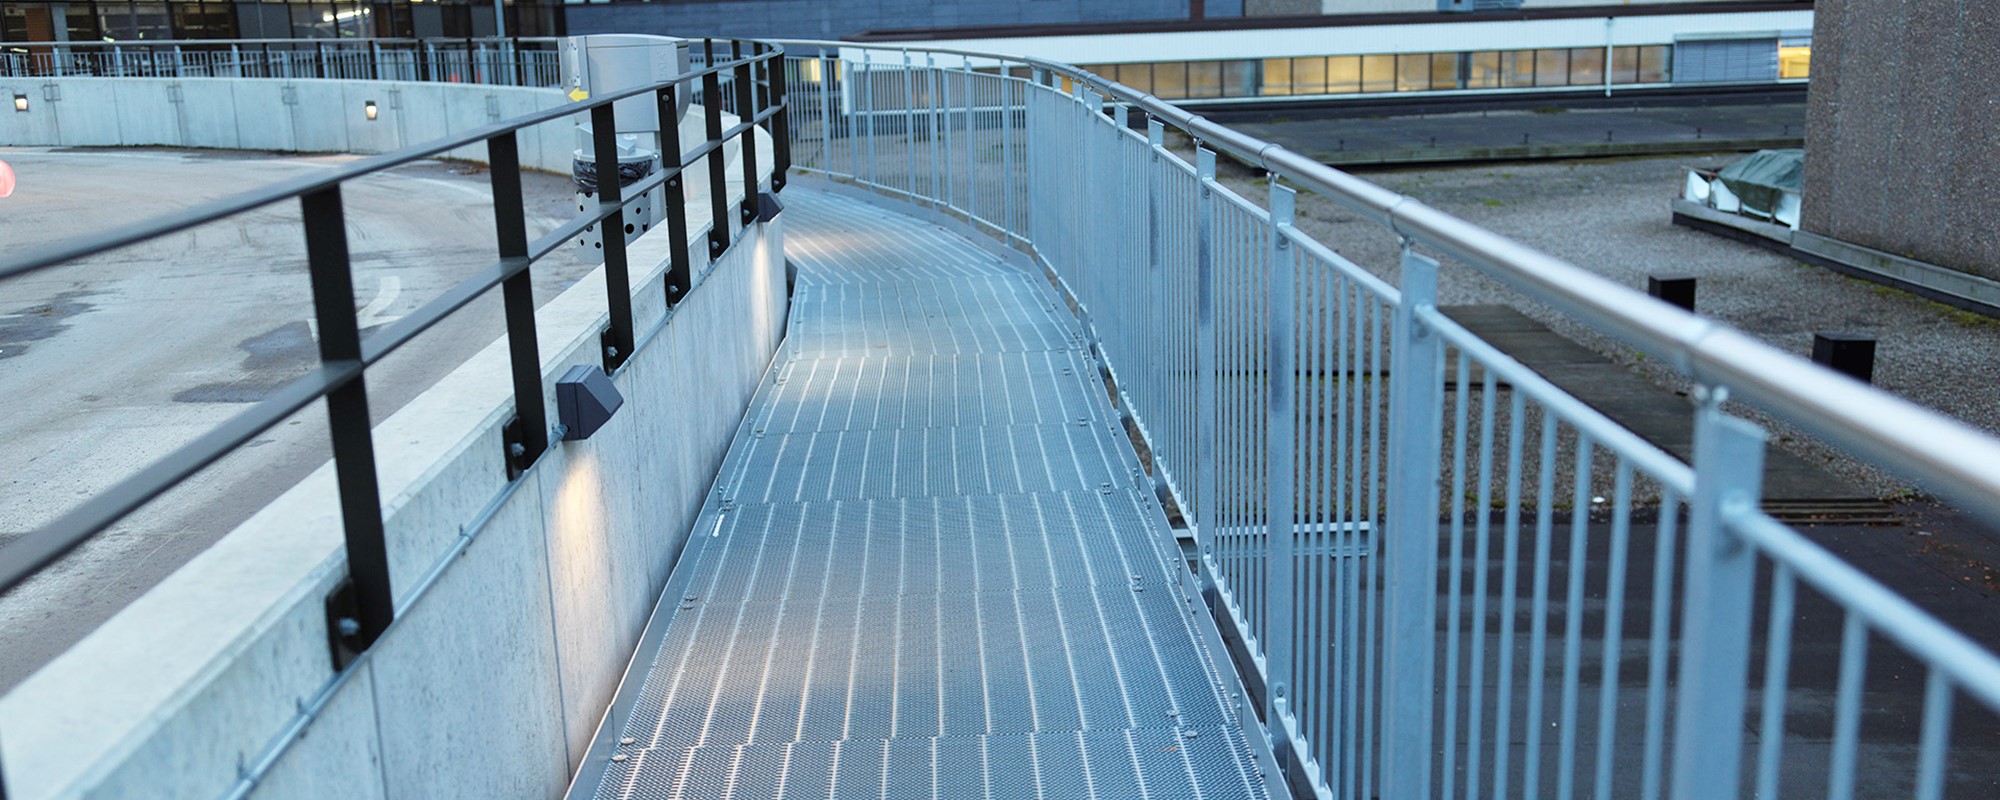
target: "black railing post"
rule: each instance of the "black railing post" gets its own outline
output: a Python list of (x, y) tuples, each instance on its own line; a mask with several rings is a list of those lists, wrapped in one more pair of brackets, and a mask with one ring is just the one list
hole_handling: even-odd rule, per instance
[(718, 258), (726, 249), (730, 240), (727, 196), (725, 155), (722, 139), (722, 97), (718, 72), (711, 71), (702, 76), (707, 142), (714, 146), (707, 156), (712, 219), (709, 240), (710, 260)]
[(759, 211), (759, 184), (755, 119), (758, 111), (756, 100), (757, 95), (753, 61), (738, 63), (735, 69), (737, 112), (740, 124), (746, 126), (741, 136), (744, 195), (741, 205), (741, 221), (746, 228), (757, 220)]
[(670, 246), (671, 267), (664, 282), (667, 304), (671, 307), (678, 304), (691, 288), (691, 267), (688, 252), (688, 232), (683, 159), (684, 149), (679, 129), (679, 115), (676, 86), (668, 86), (658, 90), (656, 107), (659, 115), (662, 166), (668, 172), (664, 184), (665, 210)]
[(611, 213), (598, 224), (603, 250), (610, 319), (610, 327), (602, 340), (605, 372), (613, 372), (628, 358), (634, 347), (633, 318), (626, 246), (625, 216), (622, 205), (622, 178), (616, 141), (615, 104), (606, 103), (591, 110), (593, 144), (596, 162), (596, 191), (600, 204), (612, 207)]
[(791, 166), (789, 108), (787, 97), (787, 72), (783, 49), (777, 48), (771, 60), (768, 107), (776, 108), (777, 112), (772, 121), (772, 136), (774, 144), (774, 162), (771, 180), (774, 193), (782, 190), (786, 183), (786, 177)]
[(337, 184), (300, 197), (321, 359), (325, 366), (352, 366), (358, 372), (326, 395), (332, 448), (344, 525), (348, 577), (327, 600), (329, 634), (336, 668), (343, 668), (354, 656), (367, 649), (392, 622), (394, 611), (365, 380), (361, 373), (362, 350), (340, 189)]
[(516, 416), (503, 435), (509, 480), (516, 478), (548, 448), (548, 431), (531, 278), (531, 263), (520, 171), (517, 133), (510, 131), (487, 140), (498, 252), (503, 271), (502, 290), (516, 409)]

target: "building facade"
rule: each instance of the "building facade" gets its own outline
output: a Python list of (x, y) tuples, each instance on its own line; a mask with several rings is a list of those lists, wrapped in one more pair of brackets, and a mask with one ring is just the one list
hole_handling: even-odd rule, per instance
[(1809, 99), (1801, 229), (1895, 255), (2000, 280), (2000, 151), (2000, 48), (2000, 4), (1987, 0), (1914, 0), (1893, 4), (1861, 0), (1821, 0), (1815, 27), (1815, 83)]
[[(0, 45), (21, 49), (33, 43), (229, 39), (340, 39), (410, 37), (479, 37), (500, 35), (503, 19), (496, 12), (496, 0), (390, 0), (386, 2), (356, 2), (352, 0), (284, 0), (263, 2), (196, 0), (0, 0)], [(541, 0), (505, 0), (500, 5), (507, 36), (562, 36), (561, 5)]]

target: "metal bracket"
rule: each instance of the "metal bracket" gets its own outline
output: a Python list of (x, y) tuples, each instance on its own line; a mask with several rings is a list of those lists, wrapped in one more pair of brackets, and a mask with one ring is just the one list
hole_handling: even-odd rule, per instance
[(510, 482), (519, 478), (539, 454), (529, 452), (526, 442), (525, 429), (518, 415), (510, 419), (502, 428), (502, 444), (507, 477)]
[(626, 361), (630, 354), (621, 352), (615, 344), (612, 329), (607, 328), (600, 332), (600, 353), (602, 354), (604, 371), (608, 374), (614, 373)]
[(336, 673), (344, 670), (374, 642), (364, 639), (359, 619), (360, 613), (351, 578), (344, 577), (326, 597), (324, 604), (332, 666)]

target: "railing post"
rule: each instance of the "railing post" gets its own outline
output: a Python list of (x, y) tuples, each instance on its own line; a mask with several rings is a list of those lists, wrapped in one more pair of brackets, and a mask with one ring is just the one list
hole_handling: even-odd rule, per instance
[[(326, 395), (332, 451), (342, 512), (349, 575), (327, 600), (327, 619), (334, 664), (339, 670), (375, 642), (392, 621), (394, 612), (365, 380), (359, 373)], [(340, 189), (337, 184), (300, 197), (321, 361), (324, 365), (362, 368), (362, 350)]]
[(1003, 62), (1001, 76), (998, 82), (1000, 98), (999, 102), (1001, 118), (1003, 214), (1003, 229), (1010, 234), (1018, 234), (1015, 214), (1016, 198), (1016, 181), (1014, 173), (1013, 142), (1013, 121), (1014, 115), (1011, 99), (1013, 80)]
[(1720, 409), (1726, 391), (1706, 386), (1698, 395), (1694, 453), (1695, 489), (1690, 501), (1673, 742), (1672, 798), (1683, 800), (1736, 796), (1738, 792), (1756, 563), (1756, 553), (1727, 529), (1726, 517), (1755, 512), (1760, 499), (1765, 435), (1755, 424), (1726, 415)]
[(659, 117), (662, 166), (668, 173), (664, 183), (665, 212), (669, 235), (671, 265), (664, 282), (667, 303), (670, 307), (679, 303), (691, 289), (691, 266), (688, 251), (688, 231), (684, 176), (684, 150), (678, 125), (677, 86), (667, 86), (659, 90), (656, 105)]
[[(1211, 186), (1216, 170), (1216, 153), (1204, 147), (1197, 147), (1195, 282), (1196, 320), (1196, 433), (1198, 445), (1196, 451), (1195, 534), (1203, 568), (1201, 578), (1205, 592), (1213, 593), (1216, 588), (1214, 575), (1218, 440), (1216, 427), (1218, 379), (1216, 372), (1214, 246), (1214, 201)], [(1218, 607), (1211, 596), (1209, 606)]]
[[(870, 50), (862, 50), (862, 75), (866, 75), (865, 84), (865, 92), (867, 100), (864, 120), (867, 124), (865, 137), (867, 165), (867, 184), (876, 187), (880, 187), (875, 165), (875, 140), (876, 136), (874, 95), (875, 87), (875, 76), (872, 66)], [(856, 89), (861, 90), (862, 80), (855, 80)], [(857, 91), (857, 99), (863, 92)]]
[[(964, 141), (967, 158), (965, 177), (967, 184), (966, 201), (964, 209), (968, 219), (976, 228), (978, 224), (978, 169), (976, 153), (976, 120), (974, 110), (976, 106), (973, 76), (969, 58), (965, 58), (961, 67), (962, 100), (964, 105)], [(945, 105), (939, 104), (941, 110)], [(941, 77), (940, 82), (946, 80)]]
[(630, 355), (634, 347), (633, 317), (622, 194), (622, 178), (620, 170), (615, 117), (615, 104), (607, 103), (591, 109), (593, 145), (595, 155), (597, 197), (601, 206), (613, 206), (611, 213), (598, 224), (602, 245), (610, 322), (601, 344), (605, 372), (614, 372)]
[(789, 112), (787, 64), (781, 47), (774, 54), (771, 62), (774, 66), (769, 72), (769, 106), (779, 110), (772, 120), (775, 163), (771, 180), (773, 192), (779, 192), (785, 187), (789, 170), (792, 165)]
[[(730, 242), (730, 224), (727, 203), (726, 168), (724, 157), (722, 113), (723, 100), (720, 85), (719, 72), (711, 71), (702, 76), (706, 141), (714, 146), (707, 156), (712, 221), (709, 236), (709, 256), (711, 261), (721, 256)], [(711, 49), (708, 59), (712, 67), (713, 54)]]
[(1294, 329), (1295, 275), (1293, 252), (1288, 234), (1294, 218), (1295, 191), (1278, 183), (1275, 175), (1271, 177), (1269, 204), (1271, 241), (1267, 279), (1266, 339), (1267, 355), (1265, 566), (1266, 628), (1263, 641), (1267, 670), (1267, 725), (1281, 765), (1288, 762), (1285, 752), (1292, 749), (1287, 717), (1291, 715), (1294, 637), (1295, 456), (1294, 379)]
[(530, 267), (531, 263), (520, 172), (518, 140), (515, 132), (506, 132), (488, 140), (490, 179), (496, 225), (498, 252), (505, 275), (502, 286), (516, 417), (503, 435), (510, 481), (523, 473), (548, 447), (548, 432)]
[(735, 86), (739, 124), (748, 126), (741, 135), (741, 159), (744, 189), (744, 197), (740, 206), (741, 223), (747, 228), (758, 219), (760, 206), (756, 132), (755, 120), (758, 114), (757, 97), (753, 61), (737, 64), (735, 71)]
[(929, 198), (935, 208), (940, 201), (947, 209), (953, 205), (952, 171), (949, 164), (950, 142), (952, 137), (948, 121), (944, 119), (941, 110), (948, 104), (940, 99), (940, 88), (944, 83), (935, 67), (935, 57), (927, 53), (925, 58), (927, 91), (931, 99), (926, 113), (927, 129), (930, 135), (930, 173), (928, 185)]
[(1406, 241), (1401, 262), (1401, 300), (1395, 311), (1391, 346), (1388, 505), (1382, 538), (1385, 575), (1383, 662), (1383, 797), (1398, 800), (1430, 797), (1436, 583), (1439, 522), (1440, 433), (1435, 423), (1442, 404), (1442, 348), (1437, 331), (1417, 317), (1419, 311), (1435, 308), (1438, 262), (1413, 252)]

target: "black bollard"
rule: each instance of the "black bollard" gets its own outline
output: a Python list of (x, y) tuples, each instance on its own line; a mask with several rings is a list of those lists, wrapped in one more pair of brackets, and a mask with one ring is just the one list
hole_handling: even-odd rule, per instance
[(1647, 281), (1647, 291), (1649, 295), (1691, 312), (1695, 311), (1696, 285), (1696, 278), (1687, 276), (1671, 276), (1649, 275)]
[(1816, 362), (1853, 377), (1865, 383), (1871, 383), (1876, 341), (1871, 337), (1846, 333), (1814, 333), (1812, 359)]

